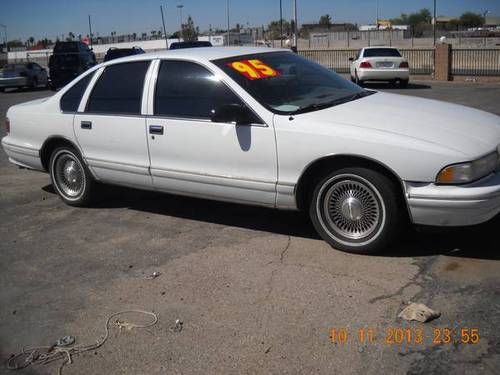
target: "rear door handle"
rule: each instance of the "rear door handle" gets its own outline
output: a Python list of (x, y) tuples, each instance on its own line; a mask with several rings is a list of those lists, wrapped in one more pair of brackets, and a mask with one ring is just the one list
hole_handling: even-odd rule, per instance
[(149, 132), (150, 134), (163, 135), (164, 133), (164, 127), (160, 125), (150, 125), (149, 128)]
[(90, 121), (81, 121), (81, 128), (84, 129), (92, 129), (92, 122)]

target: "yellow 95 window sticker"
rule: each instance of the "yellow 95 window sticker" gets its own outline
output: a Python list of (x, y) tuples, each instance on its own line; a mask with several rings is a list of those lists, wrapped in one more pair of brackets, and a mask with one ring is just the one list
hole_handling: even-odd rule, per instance
[(228, 63), (230, 67), (250, 80), (255, 80), (267, 78), (276, 77), (281, 74), (276, 70), (264, 63), (260, 60), (256, 59), (250, 59), (248, 60), (244, 60), (236, 61)]

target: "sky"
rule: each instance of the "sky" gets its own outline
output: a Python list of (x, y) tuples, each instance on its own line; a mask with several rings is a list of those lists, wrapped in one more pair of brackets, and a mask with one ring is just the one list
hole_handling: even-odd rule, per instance
[[(88, 15), (91, 14), (93, 33), (100, 35), (109, 35), (111, 31), (121, 34), (149, 32), (162, 29), (160, 4), (166, 9), (166, 22), (167, 34), (179, 29), (180, 17), (177, 5), (182, 4), (184, 22), (188, 14), (192, 16), (196, 25), (202, 30), (208, 30), (210, 24), (214, 27), (226, 28), (226, 0), (167, 0), (163, 1), (153, 0), (0, 0), (0, 23), (7, 26), (8, 40), (19, 39), (24, 41), (32, 36), (36, 39), (48, 38), (53, 40), (71, 32), (84, 35), (88, 34)], [(334, 22), (348, 22), (360, 24), (373, 23), (376, 17), (377, 0), (298, 0), (298, 24), (316, 22), (322, 14), (330, 14)], [(266, 25), (271, 21), (279, 18), (279, 0), (230, 0), (230, 22), (232, 26), (236, 24), (258, 26)], [(479, 13), (489, 10), (492, 15), (500, 16), (500, 0), (437, 0), (437, 15), (456, 16), (468, 11)], [(403, 13), (409, 13), (424, 8), (432, 9), (434, 0), (378, 0), (380, 19), (386, 19), (395, 17)], [(283, 0), (283, 17), (289, 20), (292, 16), (292, 0)], [(2, 41), (4, 29), (0, 27)]]

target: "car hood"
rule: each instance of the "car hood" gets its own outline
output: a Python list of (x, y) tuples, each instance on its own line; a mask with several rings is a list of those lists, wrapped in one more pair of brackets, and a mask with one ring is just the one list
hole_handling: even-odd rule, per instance
[[(318, 111), (299, 115), (305, 120), (312, 123), (326, 123), (349, 125), (409, 137), (450, 149), (463, 154), (467, 158), (476, 158), (494, 150), (500, 145), (500, 117), (493, 114), (463, 106), (440, 101), (418, 98), (410, 96), (376, 92), (378, 93), (340, 105)], [(370, 136), (368, 131), (365, 136)]]

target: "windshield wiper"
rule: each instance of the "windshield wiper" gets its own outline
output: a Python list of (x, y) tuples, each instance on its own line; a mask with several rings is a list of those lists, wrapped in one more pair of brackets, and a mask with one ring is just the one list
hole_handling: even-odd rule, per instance
[(300, 108), (289, 114), (293, 115), (315, 111), (331, 107), (351, 101), (365, 97), (371, 95), (375, 93), (375, 91), (371, 91), (365, 90), (352, 95), (336, 99), (328, 102), (320, 103), (313, 103), (306, 106)]

